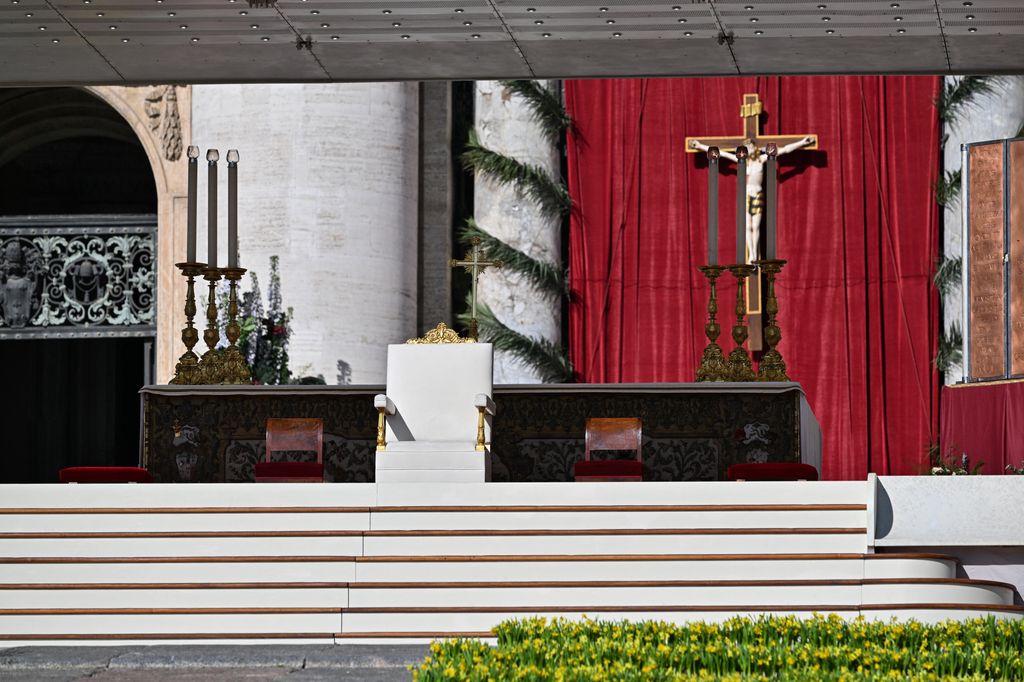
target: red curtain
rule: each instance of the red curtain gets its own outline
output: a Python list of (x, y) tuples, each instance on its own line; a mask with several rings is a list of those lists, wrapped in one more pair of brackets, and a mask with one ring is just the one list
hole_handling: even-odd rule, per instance
[[(570, 350), (581, 382), (693, 382), (703, 345), (707, 286), (696, 267), (707, 262), (707, 164), (698, 154), (685, 154), (685, 136), (737, 135), (743, 131), (739, 111), (743, 93), (758, 92), (764, 105), (763, 134), (818, 134), (819, 151), (800, 151), (780, 159), (778, 201), (778, 256), (789, 261), (778, 282), (782, 351), (793, 379), (802, 383), (824, 434), (824, 479), (859, 479), (871, 471), (883, 474), (919, 474), (927, 468), (926, 445), (936, 435), (939, 381), (932, 364), (937, 342), (938, 298), (930, 279), (938, 251), (938, 211), (932, 189), (939, 170), (939, 125), (933, 103), (941, 81), (935, 77), (776, 77), (567, 81), (565, 101), (579, 129), (568, 144), (569, 185), (576, 208), (571, 221), (570, 276), (574, 297), (570, 307)], [(735, 170), (724, 160), (720, 186), (720, 251), (722, 262), (735, 262)], [(724, 276), (720, 292), (723, 349), (728, 352), (734, 285)]]

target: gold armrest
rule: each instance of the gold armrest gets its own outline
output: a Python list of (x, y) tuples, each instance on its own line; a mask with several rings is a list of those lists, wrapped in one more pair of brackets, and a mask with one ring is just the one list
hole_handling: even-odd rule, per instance
[(376, 451), (384, 451), (386, 447), (385, 432), (385, 419), (386, 407), (378, 407), (378, 421), (377, 428)]
[(477, 426), (476, 451), (485, 451), (488, 444), (485, 441), (485, 407), (481, 406), (478, 406), (478, 422)]

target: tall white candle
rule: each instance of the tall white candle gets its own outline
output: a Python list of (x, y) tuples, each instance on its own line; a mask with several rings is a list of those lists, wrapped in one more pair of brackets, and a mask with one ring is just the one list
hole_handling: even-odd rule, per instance
[(777, 203), (777, 145), (773, 143), (767, 145), (766, 181), (767, 229), (766, 258), (775, 260), (777, 245), (776, 223), (777, 217), (776, 207)]
[(208, 169), (208, 239), (207, 268), (217, 268), (217, 209), (218, 205), (217, 196), (217, 162), (219, 158), (219, 152), (215, 148), (207, 151)]
[(718, 187), (719, 173), (719, 159), (720, 153), (718, 147), (713, 146), (708, 149), (709, 171), (709, 193), (708, 216), (708, 265), (718, 265), (718, 211), (719, 191)]
[[(742, 144), (736, 149), (737, 165), (737, 198), (736, 221), (736, 263), (741, 264), (747, 263), (746, 244), (746, 222), (748, 209), (747, 205), (746, 182), (747, 171), (746, 162), (748, 155), (748, 149)], [(752, 258), (757, 256), (751, 255)]]
[(228, 172), (228, 268), (238, 268), (237, 217), (237, 166), (239, 159), (239, 152), (233, 149), (227, 151)]
[(187, 253), (186, 262), (196, 262), (197, 238), (197, 159), (199, 155), (199, 148), (190, 144), (187, 150), (188, 163), (187, 226)]

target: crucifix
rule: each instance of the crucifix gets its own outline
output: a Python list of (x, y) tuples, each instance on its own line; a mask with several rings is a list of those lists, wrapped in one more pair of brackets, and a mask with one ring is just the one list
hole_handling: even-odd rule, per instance
[[(746, 196), (743, 234), (737, 237), (737, 263), (751, 263), (762, 257), (760, 248), (762, 216), (766, 210), (764, 189), (766, 164), (769, 158), (769, 145), (777, 150), (773, 156), (781, 156), (800, 149), (817, 149), (817, 136), (812, 134), (794, 135), (760, 135), (760, 118), (763, 108), (758, 93), (746, 93), (743, 97), (740, 114), (744, 127), (742, 136), (686, 137), (686, 153), (707, 152), (710, 147), (719, 147), (721, 156), (736, 163), (737, 156), (727, 150), (745, 147), (747, 151), (745, 192)], [(754, 352), (762, 349), (760, 313), (761, 314), (761, 289), (760, 272), (748, 279), (746, 299), (750, 330), (750, 347)], [(768, 230), (769, 258), (774, 258), (775, 230), (774, 220), (769, 219)], [(767, 210), (773, 217), (776, 207), (770, 205)], [(774, 162), (768, 166), (774, 171)]]
[(478, 341), (478, 329), (476, 312), (477, 302), (477, 287), (479, 275), (488, 267), (500, 268), (504, 263), (500, 260), (489, 261), (484, 259), (481, 247), (481, 241), (479, 237), (473, 237), (470, 242), (471, 247), (463, 260), (451, 259), (449, 263), (450, 268), (463, 267), (472, 278), (471, 295), (471, 316), (469, 330), (469, 337)]

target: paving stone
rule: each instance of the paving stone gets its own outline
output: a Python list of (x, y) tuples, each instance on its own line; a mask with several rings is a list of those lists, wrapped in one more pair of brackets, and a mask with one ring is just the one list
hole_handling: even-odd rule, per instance
[(363, 645), (347, 644), (324, 648), (309, 652), (306, 658), (305, 669), (323, 668), (405, 668), (410, 665), (418, 665), (429, 653), (429, 645)]
[(268, 667), (303, 668), (307, 655), (327, 646), (283, 645), (262, 646), (258, 645), (212, 645), (192, 646), (159, 645), (146, 647), (136, 647), (128, 651), (124, 651), (110, 660), (109, 668), (245, 668)]
[(127, 647), (79, 646), (26, 646), (0, 649), (0, 670), (23, 668), (43, 669), (50, 668), (90, 668), (106, 667), (110, 659), (130, 649)]

